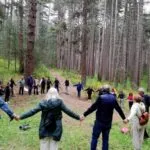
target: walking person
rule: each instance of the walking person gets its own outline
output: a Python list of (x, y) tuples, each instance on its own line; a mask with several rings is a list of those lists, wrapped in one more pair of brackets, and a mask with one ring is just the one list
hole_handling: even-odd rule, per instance
[(87, 91), (88, 99), (91, 99), (92, 93), (95, 91), (90, 87), (89, 87), (86, 89), (84, 90)]
[(34, 82), (34, 80), (32, 76), (33, 75), (31, 75), (27, 77), (27, 82), (28, 90), (28, 94), (31, 95), (32, 93), (33, 86)]
[(45, 89), (46, 83), (44, 76), (41, 80), (40, 87), (41, 85), (41, 94), (44, 94), (45, 93)]
[(83, 90), (83, 86), (82, 83), (78, 82), (80, 83), (73, 85), (76, 86), (77, 91), (77, 95), (80, 99), (81, 95), (81, 90)]
[[(149, 114), (150, 100), (150, 96), (145, 94), (145, 92), (144, 87), (143, 89), (142, 87), (138, 89), (138, 92), (139, 94), (142, 98), (143, 103), (145, 104), (146, 110)], [(144, 135), (144, 139), (148, 139), (149, 137), (147, 130), (145, 129)]]
[(66, 94), (69, 94), (68, 90), (69, 88), (70, 83), (68, 79), (66, 79), (65, 82), (65, 86)]
[(133, 93), (129, 93), (128, 97), (127, 98), (129, 105), (129, 109), (130, 111), (133, 104)]
[(45, 100), (39, 103), (37, 107), (33, 109), (28, 112), (21, 115), (18, 119), (22, 120), (32, 116), (41, 111), (42, 115), (41, 116), (41, 120), (39, 130), (40, 146), (40, 150), (58, 150), (58, 144), (61, 138), (62, 134), (62, 112), (64, 112), (71, 117), (77, 120), (80, 120), (80, 116), (76, 114), (66, 107), (62, 100), (59, 96), (58, 91), (54, 88), (52, 86), (48, 92)]
[(57, 90), (59, 93), (59, 88), (60, 84), (59, 80), (56, 78), (55, 77), (54, 86)]
[(23, 76), (19, 82), (19, 95), (23, 95), (24, 93), (25, 80)]
[(38, 89), (39, 85), (39, 80), (36, 78), (35, 77), (33, 86), (34, 90), (34, 96), (35, 94), (38, 95), (39, 93)]
[(147, 126), (141, 126), (139, 123), (139, 117), (143, 114), (141, 113), (145, 112), (145, 106), (143, 102), (142, 101), (142, 97), (140, 95), (136, 95), (135, 97), (134, 95), (134, 104), (132, 105), (129, 117), (127, 117), (127, 119), (123, 122), (128, 123), (130, 121), (131, 121), (132, 135), (132, 140), (134, 148), (134, 150), (141, 150), (142, 146), (143, 139), (144, 135), (145, 127)]
[(9, 82), (11, 90), (11, 96), (14, 96), (14, 86), (16, 86), (15, 82), (12, 77), (10, 80), (10, 84)]
[(118, 97), (121, 109), (122, 108), (124, 108), (124, 103), (125, 95), (123, 91), (120, 91)]
[(82, 118), (81, 116), (81, 120), (82, 120), (90, 114), (95, 111), (96, 111), (96, 118), (93, 129), (91, 144), (91, 150), (96, 150), (98, 139), (101, 133), (102, 133), (102, 150), (109, 150), (109, 135), (112, 124), (113, 110), (115, 109), (119, 114), (124, 121), (125, 117), (125, 116), (121, 108), (118, 104), (115, 96), (110, 93), (110, 89), (109, 85), (104, 85), (103, 88), (103, 95), (99, 96), (94, 104), (84, 112)]
[(52, 83), (49, 77), (48, 78), (46, 84), (47, 82), (47, 93), (50, 88), (52, 84)]
[(8, 102), (10, 98), (11, 88), (10, 90), (10, 85), (11, 84), (7, 83), (7, 87), (6, 85), (4, 92), (5, 90), (5, 102)]

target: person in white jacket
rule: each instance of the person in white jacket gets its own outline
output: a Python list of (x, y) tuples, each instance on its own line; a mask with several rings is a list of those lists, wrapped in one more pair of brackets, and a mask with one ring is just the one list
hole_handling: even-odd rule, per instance
[(131, 110), (129, 115), (125, 121), (123, 122), (128, 123), (130, 120), (131, 124), (132, 136), (132, 140), (134, 148), (134, 150), (141, 150), (144, 134), (145, 126), (146, 125), (142, 126), (139, 124), (139, 117), (143, 114), (141, 113), (145, 112), (145, 106), (143, 102), (140, 101), (142, 101), (142, 97), (140, 95), (136, 95), (135, 97), (134, 95), (134, 103), (131, 108)]

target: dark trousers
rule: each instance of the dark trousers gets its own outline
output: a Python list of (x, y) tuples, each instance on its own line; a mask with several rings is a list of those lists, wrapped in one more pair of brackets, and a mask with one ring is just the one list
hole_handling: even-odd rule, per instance
[(19, 95), (23, 95), (24, 93), (24, 87), (20, 87), (19, 90)]
[(131, 103), (129, 100), (129, 110), (130, 110), (133, 104), (132, 100)]
[(36, 95), (40, 94), (38, 92), (38, 86), (34, 86), (34, 96), (36, 93)]
[(9, 100), (10, 95), (6, 94), (5, 95), (5, 102), (8, 102)]
[(12, 86), (11, 89), (11, 96), (14, 96), (14, 90)]
[(50, 88), (50, 86), (47, 86), (47, 93)]
[(88, 99), (91, 99), (91, 95), (93, 94), (88, 94)]
[(78, 97), (80, 98), (81, 96), (81, 90), (77, 90)]
[(91, 150), (96, 150), (98, 139), (101, 133), (102, 133), (102, 150), (108, 150), (109, 148), (109, 143), (108, 145), (109, 139), (110, 128), (106, 128), (104, 125), (103, 127), (99, 121), (95, 121), (95, 123), (93, 129), (92, 137), (91, 146)]
[(54, 87), (57, 89), (58, 93), (59, 91), (59, 87), (57, 86)]
[(45, 92), (45, 87), (41, 87), (41, 94), (44, 94)]
[(28, 94), (31, 95), (32, 93), (32, 87), (30, 85), (28, 88)]

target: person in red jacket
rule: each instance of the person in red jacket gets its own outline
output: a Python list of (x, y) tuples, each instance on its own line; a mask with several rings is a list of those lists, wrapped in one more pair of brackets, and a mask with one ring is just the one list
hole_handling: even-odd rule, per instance
[(130, 110), (133, 104), (133, 93), (129, 93), (128, 97), (127, 98), (129, 105), (129, 110)]

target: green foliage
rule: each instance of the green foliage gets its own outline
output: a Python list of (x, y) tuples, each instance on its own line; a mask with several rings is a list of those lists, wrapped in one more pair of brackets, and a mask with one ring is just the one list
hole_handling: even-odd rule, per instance
[(37, 66), (33, 74), (33, 76), (36, 76), (37, 78), (46, 77), (51, 77), (50, 72), (50, 70), (44, 65), (41, 64)]
[(15, 72), (15, 67), (14, 63), (16, 62), (12, 61), (11, 60), (9, 71), (8, 69), (8, 65), (6, 60), (2, 59), (0, 59), (0, 80), (2, 80), (5, 85), (7, 81), (8, 82), (10, 79), (11, 78), (17, 79), (19, 76), (19, 74)]

